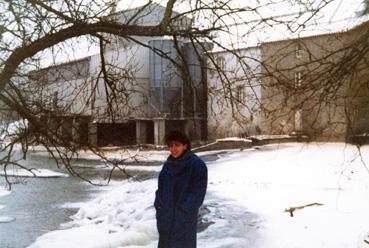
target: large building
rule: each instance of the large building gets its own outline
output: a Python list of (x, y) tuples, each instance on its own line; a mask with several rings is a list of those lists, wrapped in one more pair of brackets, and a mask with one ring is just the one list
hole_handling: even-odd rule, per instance
[[(103, 146), (110, 145), (163, 144), (163, 139), (167, 131), (174, 128), (186, 131), (194, 141), (207, 140), (206, 73), (202, 70), (204, 61), (201, 54), (212, 47), (207, 43), (196, 43), (184, 38), (174, 39), (166, 37), (129, 37), (121, 38), (105, 35), (109, 42), (103, 52), (80, 60), (50, 67), (31, 73), (32, 84), (38, 93), (31, 97), (32, 105), (38, 105), (43, 107), (42, 118), (62, 134), (66, 139), (77, 143)], [(154, 25), (159, 23), (163, 16), (165, 8), (160, 5), (153, 3), (143, 8), (132, 9), (116, 13), (109, 17), (118, 22), (124, 22), (128, 21), (142, 25)], [(175, 23), (174, 27), (187, 28), (191, 23), (191, 19), (182, 16)]]
[[(209, 52), (213, 46), (207, 42), (195, 43), (186, 39), (173, 39), (166, 37), (118, 37), (105, 35), (109, 42), (102, 53), (60, 65), (50, 67), (30, 73), (37, 93), (32, 99), (32, 105), (40, 107), (43, 120), (69, 140), (80, 144), (107, 145), (162, 144), (167, 131), (174, 128), (186, 131), (193, 141), (203, 141), (232, 136), (244, 137), (260, 134), (282, 134), (307, 135), (313, 139), (336, 140), (346, 140), (355, 135), (368, 133), (369, 104), (367, 34), (368, 22), (343, 31), (272, 41), (265, 41), (255, 46), (234, 50)], [(109, 17), (121, 22), (129, 20), (141, 25), (151, 25), (159, 23), (164, 13), (164, 7), (152, 3), (144, 9), (134, 9), (116, 13)], [(183, 17), (176, 21), (176, 27), (189, 27), (191, 19)]]

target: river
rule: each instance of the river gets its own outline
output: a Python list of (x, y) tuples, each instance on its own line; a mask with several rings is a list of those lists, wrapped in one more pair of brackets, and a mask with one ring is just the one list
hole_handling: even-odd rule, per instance
[[(56, 178), (17, 178), (21, 182), (13, 185), (11, 194), (0, 198), (0, 206), (4, 206), (0, 211), (0, 217), (8, 217), (14, 221), (0, 223), (0, 248), (22, 248), (30, 245), (40, 236), (51, 231), (63, 228), (61, 224), (66, 223), (70, 221), (70, 216), (74, 215), (78, 210), (72, 203), (78, 203), (86, 201), (94, 196), (94, 192), (99, 192), (100, 188), (73, 177), (60, 177)], [(102, 163), (97, 160), (87, 160), (79, 159), (72, 162), (86, 176), (91, 179), (96, 179), (103, 178), (108, 171), (102, 167)], [(200, 226), (199, 233), (213, 223), (209, 219), (209, 215), (213, 219), (217, 217), (221, 218), (225, 218), (224, 213), (218, 211), (223, 207), (219, 205), (218, 200), (208, 200), (208, 205), (205, 205), (201, 212), (202, 216), (199, 221)], [(58, 169), (54, 160), (46, 157), (35, 154), (31, 154), (24, 163), (28, 166), (45, 169), (66, 173), (63, 169)], [(144, 180), (150, 178), (157, 177), (157, 172), (136, 170), (130, 172), (139, 177)], [(230, 220), (229, 225), (233, 226), (238, 225), (241, 211), (237, 211), (226, 218)], [(201, 157), (208, 162), (213, 161), (218, 158), (217, 154), (213, 154)], [(127, 179), (121, 174), (117, 173), (112, 176), (115, 181)], [(243, 223), (237, 228), (241, 235), (245, 232)], [(213, 235), (226, 235), (226, 232)], [(4, 183), (4, 178), (1, 177), (2, 183)], [(246, 220), (251, 218), (246, 216)], [(228, 214), (232, 213), (228, 210)]]

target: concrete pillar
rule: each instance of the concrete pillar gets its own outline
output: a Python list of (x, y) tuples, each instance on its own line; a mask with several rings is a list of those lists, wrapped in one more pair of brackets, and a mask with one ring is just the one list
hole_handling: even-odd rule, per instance
[(78, 130), (79, 132), (78, 126), (79, 128), (79, 121), (77, 117), (73, 117), (72, 126), (72, 138), (73, 142), (78, 144), (80, 140), (79, 134)]
[(185, 123), (185, 131), (189, 137), (191, 141), (197, 141), (201, 140), (201, 121), (198, 119), (188, 119)]
[(165, 135), (165, 119), (155, 119), (154, 122), (154, 139), (155, 145), (164, 145), (165, 143), (164, 139)]
[(98, 129), (97, 131), (97, 123), (91, 122), (89, 122), (88, 127), (89, 131), (88, 136), (88, 140), (89, 144), (96, 146), (97, 146), (98, 142), (97, 133)]
[(146, 144), (147, 142), (147, 122), (143, 121), (136, 121), (136, 143), (139, 144)]

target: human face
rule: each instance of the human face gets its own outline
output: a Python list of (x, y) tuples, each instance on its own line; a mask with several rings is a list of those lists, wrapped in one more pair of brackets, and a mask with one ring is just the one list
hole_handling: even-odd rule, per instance
[(170, 153), (172, 157), (176, 158), (180, 157), (187, 148), (187, 144), (182, 144), (181, 142), (175, 141), (173, 141), (169, 143), (169, 147)]

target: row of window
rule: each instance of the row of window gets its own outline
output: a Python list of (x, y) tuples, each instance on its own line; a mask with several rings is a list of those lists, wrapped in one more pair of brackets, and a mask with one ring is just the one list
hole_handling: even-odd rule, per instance
[(235, 94), (236, 101), (240, 103), (244, 103), (245, 101), (245, 90), (244, 86), (237, 86), (236, 91), (236, 96)]
[(301, 58), (303, 54), (304, 50), (302, 45), (299, 43), (298, 42), (295, 46), (295, 54), (296, 58)]
[[(245, 87), (243, 86), (237, 86), (235, 90), (235, 100), (240, 103), (245, 103), (246, 94), (245, 93)], [(303, 80), (303, 73), (300, 71), (295, 73), (295, 86), (298, 87), (296, 88), (301, 87)]]
[[(295, 56), (296, 58), (300, 58), (302, 57), (304, 53), (304, 49), (302, 45), (300, 43), (296, 43), (295, 48)], [(224, 70), (225, 68), (225, 58), (223, 56), (219, 55), (220, 56), (217, 56), (215, 60), (216, 64), (217, 65), (219, 69)]]

